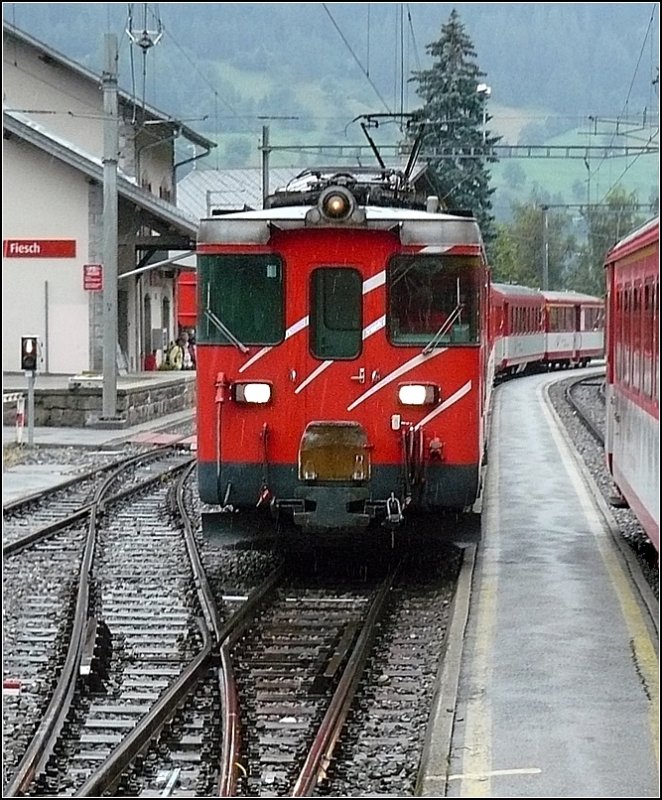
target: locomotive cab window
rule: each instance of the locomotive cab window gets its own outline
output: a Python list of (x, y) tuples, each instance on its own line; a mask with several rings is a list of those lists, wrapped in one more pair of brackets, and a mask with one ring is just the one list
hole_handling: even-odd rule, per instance
[(361, 352), (362, 338), (362, 279), (360, 273), (354, 269), (335, 267), (325, 267), (314, 270), (311, 276), (310, 347), (314, 356), (321, 359), (355, 359)]
[(239, 254), (220, 254), (216, 255), (200, 255), (198, 262), (198, 270), (200, 319), (196, 333), (198, 342), (241, 347), (248, 345), (272, 345), (280, 343), (284, 337), (284, 285), (283, 266), (280, 257), (274, 254), (243, 255)]
[(479, 313), (481, 278), (480, 258), (467, 256), (397, 256), (390, 261), (387, 275), (388, 297), (388, 332), (391, 343), (405, 345), (459, 345), (479, 342)]

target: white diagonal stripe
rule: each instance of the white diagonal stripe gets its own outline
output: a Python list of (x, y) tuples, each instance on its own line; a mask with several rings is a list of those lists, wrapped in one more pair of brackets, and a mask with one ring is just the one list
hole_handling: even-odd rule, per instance
[(378, 391), (400, 377), (407, 372), (445, 352), (449, 348), (441, 348), (426, 354), (421, 353), (403, 364), (372, 387), (348, 406), (347, 410), (350, 411), (356, 407)]
[(469, 381), (449, 397), (414, 426), (414, 430), (419, 430), (431, 420), (448, 408), (453, 405), (470, 391), (472, 387), (472, 381)]
[(323, 362), (301, 383), (295, 390), (295, 394), (299, 393), (308, 385), (320, 374), (330, 366), (333, 362), (332, 360), (328, 360)]
[[(307, 327), (309, 322), (309, 317), (306, 315), (291, 326), (286, 331), (284, 339), (286, 340)], [(273, 349), (273, 346), (268, 346), (263, 348), (256, 353), (238, 369), (240, 373), (246, 370), (250, 366), (271, 350)]]

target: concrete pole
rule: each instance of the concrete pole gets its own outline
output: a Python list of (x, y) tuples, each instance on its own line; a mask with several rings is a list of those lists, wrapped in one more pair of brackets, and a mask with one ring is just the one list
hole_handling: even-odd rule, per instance
[(262, 152), (262, 184), (263, 206), (269, 194), (269, 157), (270, 153), (269, 140), (269, 126), (262, 126), (262, 144), (261, 148)]
[(543, 218), (543, 256), (542, 279), (542, 290), (549, 290), (549, 241), (548, 218), (548, 207), (544, 205), (542, 206)]
[(103, 374), (102, 419), (116, 418), (117, 396), (118, 288), (118, 218), (117, 173), (119, 150), (118, 81), (117, 71), (118, 55), (117, 38), (115, 34), (104, 34), (104, 68), (102, 81), (104, 96), (103, 207), (103, 257), (104, 261), (103, 316)]
[(35, 396), (35, 371), (34, 370), (27, 372), (28, 390), (28, 446), (32, 447), (34, 444), (34, 436)]

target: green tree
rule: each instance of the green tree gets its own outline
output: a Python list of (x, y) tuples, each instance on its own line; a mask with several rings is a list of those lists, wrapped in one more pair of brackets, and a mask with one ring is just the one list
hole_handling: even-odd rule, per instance
[(629, 192), (617, 186), (607, 196), (603, 204), (584, 207), (582, 214), (586, 229), (586, 239), (579, 249), (578, 257), (567, 277), (567, 288), (596, 295), (603, 295), (605, 290), (603, 266), (605, 256), (609, 249), (629, 232), (644, 222), (646, 217), (657, 213), (657, 206), (652, 206), (648, 213), (641, 214), (636, 192)]
[(537, 203), (513, 205), (511, 224), (497, 225), (497, 234), (493, 249), (492, 267), (494, 281), (515, 283), (541, 289), (543, 283), (545, 264), (547, 268), (547, 288), (557, 290), (568, 288), (566, 284), (566, 275), (577, 251), (576, 237), (572, 229), (572, 222), (565, 212), (554, 211)]
[(423, 107), (415, 112), (415, 119), (423, 126), (422, 151), (431, 168), (431, 176), (442, 202), (447, 208), (470, 209), (478, 219), (488, 251), (495, 236), (491, 197), (494, 191), (490, 186), (490, 173), (486, 165), (498, 159), (485, 155), (501, 137), (490, 135), (486, 126), (491, 118), (486, 107), (488, 93), (477, 91), (485, 75), (476, 62), (476, 51), (461, 22), (457, 11), (453, 9), (447, 23), (442, 26), (440, 39), (426, 46), (426, 50), (434, 59), (431, 69), (414, 72), (410, 80), (418, 84), (415, 92), (425, 101)]

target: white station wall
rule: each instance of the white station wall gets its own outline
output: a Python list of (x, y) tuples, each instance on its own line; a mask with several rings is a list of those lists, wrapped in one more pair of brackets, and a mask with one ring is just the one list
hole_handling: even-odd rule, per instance
[[(88, 251), (89, 185), (84, 175), (31, 146), (9, 138), (4, 143), (3, 198), (3, 240), (76, 240), (76, 253), (74, 258), (3, 258), (3, 371), (20, 372), (20, 341), (22, 335), (33, 334), (38, 335), (47, 354), (47, 363), (49, 373), (72, 374), (89, 368), (89, 292), (83, 289), (83, 265), (89, 262)], [(11, 186), (11, 197), (6, 191)]]

